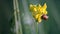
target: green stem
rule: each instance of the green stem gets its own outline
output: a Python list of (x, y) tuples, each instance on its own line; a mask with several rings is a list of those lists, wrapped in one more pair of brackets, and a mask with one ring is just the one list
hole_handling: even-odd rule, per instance
[(38, 34), (38, 23), (36, 24), (37, 26), (37, 34)]
[(36, 28), (35, 26), (36, 30), (36, 34), (38, 34), (38, 23), (35, 23)]
[(14, 7), (14, 11), (15, 21), (16, 30), (16, 34), (22, 34), (22, 28), (20, 18), (20, 16), (18, 4), (18, 0), (13, 0)]

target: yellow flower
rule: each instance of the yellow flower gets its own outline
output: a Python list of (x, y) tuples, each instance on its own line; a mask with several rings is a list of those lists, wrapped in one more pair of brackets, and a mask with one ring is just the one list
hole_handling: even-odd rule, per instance
[(35, 5), (30, 4), (30, 10), (33, 11), (37, 11), (37, 6)]
[(30, 4), (30, 9), (35, 20), (37, 20), (37, 22), (41, 23), (42, 19), (41, 17), (43, 14), (47, 14), (47, 10), (46, 9), (47, 7), (46, 2), (42, 7), (40, 4), (36, 5)]

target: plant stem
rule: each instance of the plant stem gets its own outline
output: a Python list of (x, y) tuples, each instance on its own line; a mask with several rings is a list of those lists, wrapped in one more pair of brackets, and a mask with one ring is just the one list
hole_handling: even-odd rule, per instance
[(14, 7), (14, 11), (15, 21), (16, 30), (16, 34), (22, 34), (22, 28), (20, 19), (20, 15), (18, 5), (18, 0), (13, 0)]

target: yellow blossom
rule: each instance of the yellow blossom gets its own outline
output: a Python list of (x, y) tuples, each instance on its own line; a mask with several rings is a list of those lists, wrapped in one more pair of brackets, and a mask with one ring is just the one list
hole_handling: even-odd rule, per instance
[(47, 9), (46, 11), (47, 7), (46, 2), (42, 7), (40, 4), (36, 5), (30, 4), (30, 9), (32, 13), (32, 16), (35, 17), (33, 18), (37, 20), (37, 22), (41, 23), (42, 20), (41, 17), (43, 14), (47, 14)]

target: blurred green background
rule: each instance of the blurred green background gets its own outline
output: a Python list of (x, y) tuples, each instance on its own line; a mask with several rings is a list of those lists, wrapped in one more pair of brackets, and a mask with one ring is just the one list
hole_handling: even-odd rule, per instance
[[(22, 28), (22, 32), (23, 34), (60, 34), (60, 0), (18, 0), (20, 13), (20, 17)], [(13, 0), (0, 0), (0, 34), (11, 34), (11, 28), (12, 26), (13, 30), (12, 33), (14, 31), (14, 27), (15, 27), (13, 24), (13, 28), (12, 25), (12, 24), (16, 23), (14, 21), (14, 11), (13, 4)], [(30, 11), (29, 10), (29, 5), (30, 3), (35, 4), (39, 4), (43, 5), (46, 1), (47, 7), (47, 8), (49, 19), (46, 21), (42, 21), (42, 23), (41, 23), (37, 25), (36, 26), (36, 23), (32, 16)], [(36, 28), (37, 30), (37, 26), (38, 26), (38, 33), (37, 33)]]

